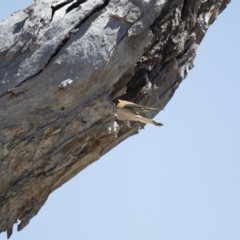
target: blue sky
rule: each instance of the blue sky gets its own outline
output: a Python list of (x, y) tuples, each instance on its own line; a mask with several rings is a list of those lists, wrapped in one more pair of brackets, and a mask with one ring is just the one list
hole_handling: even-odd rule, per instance
[[(240, 51), (239, 42), (240, 36), (238, 15), (240, 7), (240, 1), (232, 1), (227, 8), (217, 19), (208, 31), (199, 49), (194, 68), (180, 86), (173, 98), (161, 113), (156, 117), (157, 121), (164, 123), (163, 129), (147, 126), (137, 135), (125, 141), (52, 194), (37, 216), (33, 218), (28, 226), (20, 232), (13, 231), (12, 240), (40, 239), (51, 240), (81, 239), (88, 240), (98, 239), (105, 240), (208, 240), (216, 239), (221, 240), (229, 239), (234, 240), (240, 240), (240, 160), (240, 100), (239, 61)], [(11, 0), (5, 1), (1, 0), (0, 20), (18, 9), (26, 7), (34, 1), (27, 0), (17, 1)], [(2, 233), (0, 239), (6, 239), (6, 233)]]

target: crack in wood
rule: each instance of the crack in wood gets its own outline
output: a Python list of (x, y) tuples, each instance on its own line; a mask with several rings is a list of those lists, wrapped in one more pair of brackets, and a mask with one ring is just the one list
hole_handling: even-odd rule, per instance
[(59, 4), (53, 5), (51, 6), (52, 12), (52, 14), (50, 22), (51, 22), (51, 21), (53, 18), (56, 11), (68, 4), (74, 1), (75, 0), (67, 0)]
[(67, 13), (74, 9), (74, 8), (78, 8), (81, 4), (87, 1), (88, 0), (76, 0), (76, 2), (75, 2), (68, 7), (66, 11), (66, 13)]

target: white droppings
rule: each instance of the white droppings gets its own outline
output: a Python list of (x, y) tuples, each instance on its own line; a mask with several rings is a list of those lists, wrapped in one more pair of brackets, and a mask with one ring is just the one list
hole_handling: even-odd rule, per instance
[(59, 84), (59, 88), (62, 89), (66, 87), (67, 87), (67, 86), (72, 84), (73, 80), (69, 79), (63, 81)]

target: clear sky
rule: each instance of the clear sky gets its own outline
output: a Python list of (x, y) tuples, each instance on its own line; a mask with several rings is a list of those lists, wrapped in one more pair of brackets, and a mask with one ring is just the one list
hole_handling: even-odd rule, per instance
[[(240, 48), (239, 41), (240, 37), (239, 18), (240, 1), (233, 0), (226, 9), (217, 19), (208, 31), (199, 49), (194, 68), (180, 86), (173, 98), (155, 120), (165, 123), (163, 128), (148, 126), (137, 135), (125, 141), (52, 194), (37, 216), (33, 218), (28, 226), (20, 232), (16, 232), (16, 226), (11, 240), (51, 240), (56, 239), (61, 240), (74, 239), (91, 240), (212, 240), (240, 240), (240, 103), (240, 89), (239, 64)], [(13, 0), (0, 0), (0, 20), (16, 10), (23, 8), (34, 1), (28, 0), (17, 1)], [(2, 233), (0, 239), (6, 239), (6, 234)]]

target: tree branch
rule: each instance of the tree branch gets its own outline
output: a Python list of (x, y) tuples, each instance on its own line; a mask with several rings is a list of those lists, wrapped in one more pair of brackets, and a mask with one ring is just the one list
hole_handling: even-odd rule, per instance
[(0, 141), (0, 231), (7, 231), (9, 238), (14, 224), (20, 219), (18, 230), (23, 229), (38, 212), (52, 192), (125, 139), (137, 133), (143, 125), (139, 123), (132, 123), (130, 128), (125, 122), (116, 122), (114, 99), (119, 98), (149, 106), (163, 109), (191, 68), (199, 46), (208, 28), (228, 4), (230, 0), (184, 0), (169, 1), (165, 0), (133, 0), (113, 1), (96, 0), (78, 1), (68, 0), (48, 1), (38, 0), (26, 9), (15, 13), (0, 23), (0, 110), (1, 121), (0, 132), (2, 137)]

